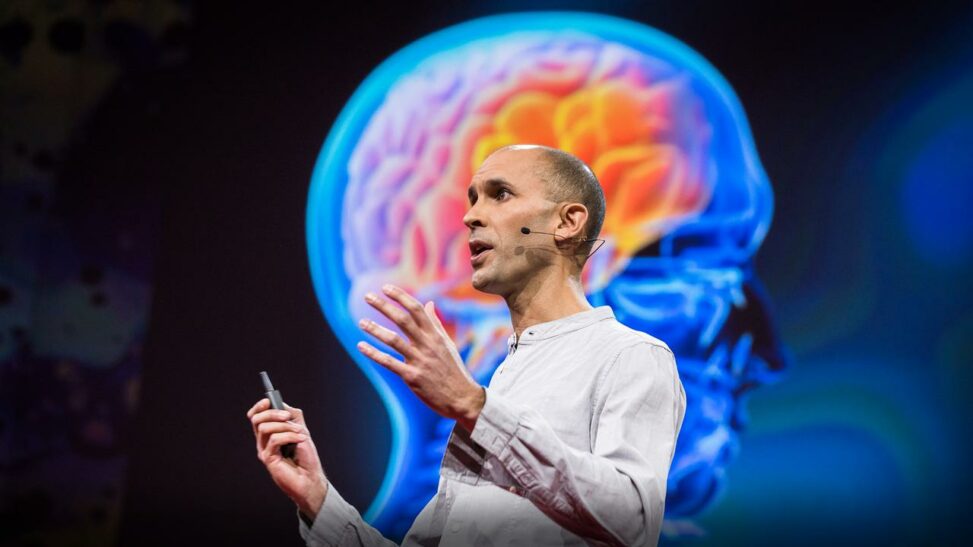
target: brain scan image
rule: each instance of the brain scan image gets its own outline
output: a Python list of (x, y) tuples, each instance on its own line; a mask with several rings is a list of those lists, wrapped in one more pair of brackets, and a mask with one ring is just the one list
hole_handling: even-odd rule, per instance
[(590, 165), (602, 185), (608, 202), (601, 247), (589, 260), (582, 277), (590, 303), (611, 306), (620, 322), (664, 340), (675, 352), (688, 406), (668, 479), (664, 539), (718, 500), (746, 424), (746, 398), (754, 388), (774, 381), (787, 366), (768, 300), (754, 272), (753, 257), (769, 228), (773, 206), (772, 190), (758, 157), (744, 112), (731, 87), (707, 61), (680, 41), (648, 27), (614, 17), (561, 12), (503, 15), (472, 21), (434, 33), (400, 50), (373, 71), (347, 103), (325, 143), (312, 176), (307, 215), (309, 259), (316, 294), (334, 332), (382, 398), (392, 424), (392, 444), (383, 484), (364, 517), (389, 535), (402, 534), (436, 490), (443, 449), (453, 425), (424, 406), (397, 377), (362, 356), (353, 346), (362, 337), (355, 324), (363, 316), (394, 328), (361, 299), (387, 282), (399, 285), (423, 301), (432, 300), (473, 376), (484, 385), (507, 353), (506, 341), (512, 330), (504, 301), (472, 289), (468, 229), (461, 221), (468, 204), (466, 190), (474, 171), (491, 152), (511, 144), (539, 144), (566, 150)]

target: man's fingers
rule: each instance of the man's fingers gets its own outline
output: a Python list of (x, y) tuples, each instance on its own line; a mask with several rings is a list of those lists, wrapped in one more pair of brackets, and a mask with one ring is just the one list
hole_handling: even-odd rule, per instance
[(399, 304), (401, 308), (371, 293), (365, 294), (365, 300), (402, 329), (413, 341), (426, 329), (433, 326), (422, 304), (406, 291), (394, 285), (384, 285), (382, 289), (384, 294)]
[(414, 297), (404, 290), (394, 285), (387, 284), (382, 287), (383, 293), (397, 302), (408, 312), (415, 324), (421, 328), (426, 328), (432, 324), (429, 319), (422, 304)]
[(395, 324), (407, 335), (411, 338), (415, 337), (420, 333), (417, 325), (411, 314), (407, 313), (399, 307), (371, 293), (366, 293), (365, 298), (366, 302), (385, 316)]
[(357, 344), (357, 347), (362, 354), (388, 369), (399, 376), (404, 378), (409, 372), (410, 367), (401, 361), (384, 352), (380, 351), (370, 344), (363, 341)]
[[(263, 423), (286, 423), (291, 417), (291, 413), (287, 411), (276, 410), (268, 408), (251, 416), (250, 420), (255, 438), (256, 446), (259, 454), (264, 447), (266, 440), (266, 436), (260, 433), (259, 428)], [(267, 405), (269, 408), (269, 400)]]
[(368, 319), (361, 319), (359, 322), (359, 327), (366, 332), (383, 342), (403, 356), (410, 356), (413, 350), (412, 346), (390, 329), (384, 327), (375, 322)]
[(306, 435), (300, 433), (290, 432), (272, 433), (268, 438), (266, 443), (260, 453), (261, 459), (265, 461), (279, 452), (280, 447), (287, 444), (303, 442), (307, 439)]
[(258, 452), (266, 446), (269, 438), (272, 434), (286, 432), (300, 433), (307, 434), (307, 432), (303, 426), (292, 421), (286, 422), (273, 421), (261, 423), (256, 427), (256, 444)]
[(262, 435), (268, 435), (281, 432), (288, 432), (304, 433), (304, 428), (302, 425), (292, 422), (263, 422), (257, 427), (258, 433)]
[(247, 415), (248, 419), (252, 418), (255, 414), (266, 409), (270, 408), (270, 402), (268, 398), (263, 398), (255, 404), (248, 410)]
[(289, 411), (283, 410), (267, 409), (253, 415), (250, 419), (255, 436), (258, 434), (258, 426), (262, 423), (274, 421), (279, 422), (286, 422), (292, 419), (292, 415)]
[(304, 417), (302, 409), (294, 407), (284, 403), (285, 409), (292, 414), (292, 420), (306, 427), (306, 423)]
[(424, 308), (432, 323), (442, 335), (449, 336), (444, 326), (436, 314), (434, 302), (430, 300), (430, 301), (425, 304)]
[(268, 409), (253, 415), (250, 420), (255, 427), (261, 423), (271, 421), (286, 422), (294, 417), (291, 412), (287, 410)]

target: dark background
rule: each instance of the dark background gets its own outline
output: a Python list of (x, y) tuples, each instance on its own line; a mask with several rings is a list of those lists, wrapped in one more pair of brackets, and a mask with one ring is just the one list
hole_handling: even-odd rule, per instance
[[(845, 258), (862, 253), (845, 220), (872, 206), (868, 191), (857, 185), (867, 174), (862, 163), (877, 123), (925, 82), (970, 52), (971, 9), (964, 3), (782, 6), (778, 3), (692, 1), (684, 2), (483, 2), (470, 5), (350, 2), (338, 8), (326, 3), (195, 4), (187, 39), (188, 58), (176, 67), (130, 72), (104, 98), (69, 149), (59, 177), (67, 183), (64, 195), (76, 200), (130, 194), (161, 206), (138, 410), (130, 442), (118, 540), (124, 545), (223, 544), (300, 544), (294, 507), (274, 486), (256, 458), (246, 410), (262, 396), (256, 372), (267, 369), (290, 404), (304, 408), (326, 470), (345, 498), (363, 510), (380, 484), (389, 445), (389, 425), (376, 393), (336, 342), (313, 294), (307, 263), (304, 217), (311, 170), (326, 134), (347, 99), (368, 73), (390, 54), (429, 33), (475, 17), (524, 9), (576, 9), (614, 14), (650, 25), (686, 42), (718, 68), (735, 89), (749, 117), (758, 150), (776, 194), (775, 220), (756, 266), (781, 314), (784, 339), (799, 357), (822, 359), (846, 337), (821, 347), (804, 338), (809, 323), (786, 319), (813, 287), (841, 283)], [(946, 540), (963, 531), (962, 508), (970, 506), (969, 473), (956, 469), (955, 491), (941, 493), (940, 522), (921, 532), (929, 540)], [(955, 302), (943, 323), (970, 309), (969, 262), (942, 274), (939, 298)], [(879, 326), (869, 336), (875, 346), (894, 344), (908, 326), (897, 325), (898, 332)], [(818, 528), (819, 538), (835, 544), (845, 535), (841, 519)], [(858, 536), (892, 541), (878, 528)], [(876, 260), (878, 279), (895, 262)], [(905, 282), (891, 289), (901, 293), (920, 289)], [(882, 217), (883, 203), (867, 215)]]

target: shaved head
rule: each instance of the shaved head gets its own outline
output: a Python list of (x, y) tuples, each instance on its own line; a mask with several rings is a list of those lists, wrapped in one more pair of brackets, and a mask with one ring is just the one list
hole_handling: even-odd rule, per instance
[(583, 204), (588, 211), (588, 217), (583, 236), (589, 240), (597, 238), (602, 228), (605, 216), (606, 204), (603, 190), (592, 170), (582, 161), (574, 155), (555, 148), (538, 145), (510, 145), (497, 151), (512, 151), (525, 150), (536, 151), (542, 161), (538, 168), (537, 175), (546, 183), (549, 199), (558, 202), (575, 202)]

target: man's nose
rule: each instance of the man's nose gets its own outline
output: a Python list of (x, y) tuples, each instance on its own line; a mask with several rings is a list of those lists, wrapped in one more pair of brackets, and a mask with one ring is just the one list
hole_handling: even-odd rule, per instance
[(475, 227), (482, 227), (484, 226), (481, 220), (480, 214), (477, 211), (476, 207), (474, 206), (469, 209), (465, 213), (462, 220), (465, 225), (471, 230)]

